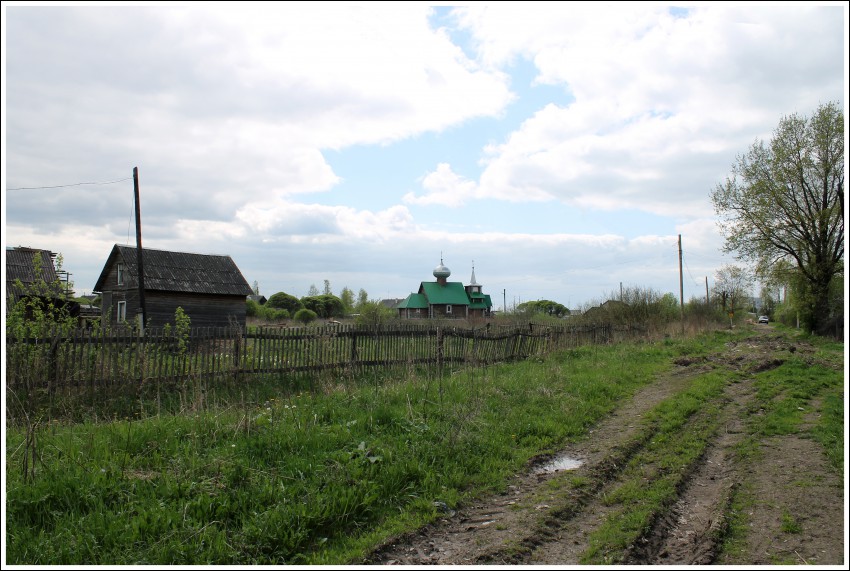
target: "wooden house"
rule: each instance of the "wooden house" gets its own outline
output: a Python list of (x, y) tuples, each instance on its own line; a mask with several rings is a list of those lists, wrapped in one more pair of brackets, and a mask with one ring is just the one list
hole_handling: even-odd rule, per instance
[(70, 300), (72, 296), (67, 279), (68, 273), (56, 271), (55, 262), (57, 254), (48, 250), (25, 247), (16, 247), (5, 249), (6, 287), (6, 311), (7, 315), (20, 299), (27, 298), (42, 301), (45, 306), (49, 304), (58, 309), (65, 307), (70, 315), (75, 316), (79, 313), (79, 304)]
[(491, 316), (492, 303), (489, 295), (481, 293), (481, 285), (476, 282), (473, 266), (471, 281), (469, 285), (465, 286), (460, 282), (448, 282), (451, 271), (441, 263), (432, 271), (437, 281), (431, 282), (421, 282), (417, 293), (412, 293), (395, 307), (399, 317), (408, 319), (421, 318), (482, 318)]
[[(175, 252), (142, 248), (142, 259), (146, 326), (156, 327), (175, 323), (175, 312), (179, 306), (190, 319), (190, 327), (219, 327), (236, 326), (244, 329), (246, 320), (246, 298), (254, 292), (230, 256)], [(102, 294), (102, 312), (105, 325), (136, 322), (141, 311), (137, 248), (115, 244), (93, 290)]]

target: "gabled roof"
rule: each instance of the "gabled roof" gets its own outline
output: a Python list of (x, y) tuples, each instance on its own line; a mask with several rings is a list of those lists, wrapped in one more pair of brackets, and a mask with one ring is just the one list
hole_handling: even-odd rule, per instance
[[(54, 282), (57, 278), (53, 262), (54, 254), (47, 250), (22, 247), (6, 250), (6, 279), (8, 283), (18, 279), (25, 284), (32, 283), (37, 280), (42, 280), (46, 283)], [(36, 275), (34, 262), (37, 253), (41, 255), (41, 275)]]
[(469, 299), (461, 282), (446, 282), (445, 285), (435, 282), (421, 282), (420, 288), (418, 293), (426, 296), (429, 304), (436, 304), (469, 305)]
[(415, 293), (411, 293), (408, 297), (399, 303), (395, 308), (398, 309), (428, 309), (428, 301), (423, 294)]
[[(164, 291), (168, 292), (250, 296), (254, 292), (230, 256), (175, 252), (143, 248), (144, 286), (146, 291)], [(134, 280), (138, 278), (137, 248), (115, 244), (93, 291), (103, 291), (109, 268), (118, 261), (124, 264), (125, 270)]]
[[(62, 292), (61, 286), (58, 286), (58, 277), (54, 265), (55, 254), (47, 250), (22, 247), (6, 250), (6, 289), (7, 295), (15, 289), (15, 283), (18, 279), (25, 287), (37, 282), (42, 282), (47, 285), (49, 289), (55, 290), (57, 294)], [(37, 254), (41, 254), (41, 268), (40, 275), (36, 274), (34, 261)]]

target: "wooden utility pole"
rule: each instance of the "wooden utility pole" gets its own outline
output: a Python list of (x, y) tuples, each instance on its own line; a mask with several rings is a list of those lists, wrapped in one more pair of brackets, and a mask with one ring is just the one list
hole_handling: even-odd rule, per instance
[(680, 278), (680, 301), (681, 323), (682, 333), (684, 336), (684, 311), (683, 288), (682, 256), (681, 235), (680, 233), (678, 236), (679, 270)]
[(706, 295), (706, 304), (708, 307), (709, 303), (709, 290), (708, 285), (707, 276), (705, 277)]
[(144, 285), (144, 273), (141, 228), (140, 203), (138, 168), (134, 167), (133, 172), (135, 203), (136, 233), (137, 249), (138, 280), (139, 294), (139, 305), (141, 312), (142, 321), (140, 325), (140, 331), (143, 333), (146, 322), (145, 290)]

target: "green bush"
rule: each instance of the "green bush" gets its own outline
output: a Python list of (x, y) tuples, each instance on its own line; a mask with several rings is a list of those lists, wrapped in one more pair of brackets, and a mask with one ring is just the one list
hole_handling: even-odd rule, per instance
[(302, 323), (306, 325), (307, 324), (317, 319), (317, 315), (314, 311), (304, 308), (302, 308), (295, 313), (294, 318), (297, 321)]

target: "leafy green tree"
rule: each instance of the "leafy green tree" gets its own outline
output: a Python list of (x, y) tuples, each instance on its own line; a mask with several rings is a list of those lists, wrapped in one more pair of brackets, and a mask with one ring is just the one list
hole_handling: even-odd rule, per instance
[(297, 321), (305, 325), (317, 319), (317, 315), (315, 312), (305, 308), (303, 308), (298, 310), (295, 314), (293, 318)]
[(830, 287), (837, 275), (843, 275), (844, 236), (844, 118), (841, 107), (836, 101), (819, 106), (811, 119), (793, 114), (781, 120), (768, 146), (758, 140), (745, 155), (739, 156), (732, 168), (732, 176), (713, 190), (711, 197), (725, 241), (724, 252), (735, 252), (739, 259), (756, 263), (756, 275), (767, 277), (778, 263), (789, 262), (799, 274), (797, 298), (804, 327), (809, 331), (818, 331), (835, 311), (830, 306)]
[(332, 292), (329, 280), (326, 279), (324, 280), (323, 295), (332, 295)]
[(299, 299), (291, 295), (284, 292), (277, 292), (268, 299), (265, 305), (266, 307), (278, 309), (286, 309), (290, 315), (294, 315), (297, 311), (303, 307), (303, 305)]
[(365, 289), (361, 288), (358, 293), (358, 298), (356, 306), (358, 313), (363, 305), (369, 303), (368, 295)]
[(384, 324), (396, 317), (396, 313), (391, 309), (378, 302), (372, 301), (368, 301), (359, 305), (358, 314), (355, 320), (356, 324), (368, 326), (375, 326)]
[(301, 302), (304, 308), (309, 309), (317, 314), (317, 317), (326, 318), (342, 316), (343, 312), (343, 305), (341, 300), (335, 296), (331, 295), (319, 295), (317, 296), (310, 296), (302, 298)]
[[(12, 285), (12, 292), (6, 292), (7, 297), (11, 293), (15, 294), (7, 298), (6, 334), (10, 337), (42, 337), (58, 333), (65, 333), (77, 327), (77, 319), (71, 314), (71, 309), (75, 305), (68, 294), (66, 285), (58, 278), (51, 282), (45, 281), (44, 264), (50, 262), (42, 259), (41, 252), (36, 252), (33, 257), (33, 274), (36, 278), (26, 285), (17, 278)], [(57, 255), (55, 271), (61, 272), (62, 256)]]
[(570, 310), (561, 304), (550, 300), (537, 300), (520, 303), (517, 307), (517, 311), (521, 313), (539, 313), (556, 317), (563, 317), (570, 314)]
[(353, 291), (346, 286), (341, 291), (339, 297), (342, 303), (344, 313), (350, 313), (353, 311), (355, 304), (355, 299)]

